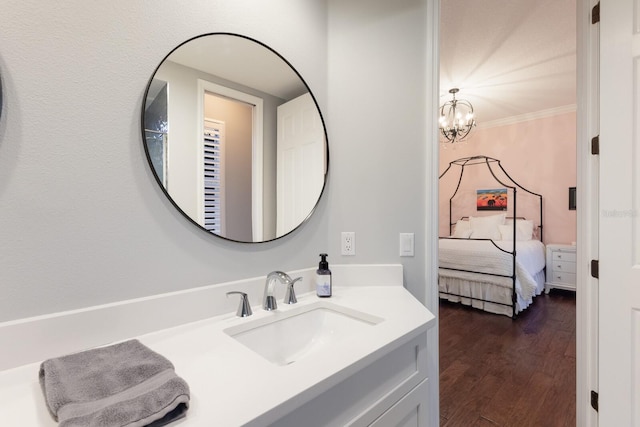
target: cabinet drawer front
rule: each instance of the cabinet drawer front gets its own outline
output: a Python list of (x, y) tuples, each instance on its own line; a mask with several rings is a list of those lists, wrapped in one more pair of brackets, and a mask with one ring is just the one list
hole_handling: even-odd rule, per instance
[(427, 426), (427, 415), (426, 400), (425, 396), (428, 396), (428, 381), (426, 378), (423, 382), (406, 395), (386, 412), (372, 423), (369, 427), (401, 426), (401, 427), (410, 426)]
[(551, 267), (552, 267), (553, 274), (554, 273), (566, 272), (567, 273), (575, 273), (576, 271), (576, 264), (575, 262), (563, 261), (555, 261), (555, 259)]
[(572, 273), (562, 272), (557, 272), (555, 271), (551, 273), (550, 282), (555, 283), (560, 283), (576, 285), (576, 274)]
[(304, 404), (270, 425), (280, 427), (315, 427), (338, 426), (361, 427), (368, 426), (414, 388), (427, 378), (426, 332), (369, 364), (318, 396)]
[(553, 251), (553, 260), (556, 261), (566, 261), (575, 262), (576, 260), (576, 254), (577, 253), (573, 252)]

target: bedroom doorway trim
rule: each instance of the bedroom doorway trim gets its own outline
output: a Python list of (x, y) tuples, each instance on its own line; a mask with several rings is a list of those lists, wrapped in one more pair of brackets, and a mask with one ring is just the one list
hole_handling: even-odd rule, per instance
[(598, 323), (598, 280), (591, 277), (588, 267), (591, 259), (598, 259), (598, 233), (592, 230), (598, 230), (598, 166), (598, 156), (591, 154), (590, 138), (599, 134), (599, 84), (599, 24), (591, 24), (591, 11), (598, 0), (577, 0), (577, 29), (577, 153), (577, 264), (582, 267), (577, 269), (576, 320), (576, 395), (577, 425), (587, 427), (598, 427), (598, 416), (596, 411), (590, 407), (591, 390), (598, 391), (597, 373)]

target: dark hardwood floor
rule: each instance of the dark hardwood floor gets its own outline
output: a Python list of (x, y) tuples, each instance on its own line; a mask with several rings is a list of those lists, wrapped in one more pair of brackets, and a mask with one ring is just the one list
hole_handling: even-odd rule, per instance
[(529, 426), (560, 427), (576, 425), (575, 391), (576, 385), (576, 363), (575, 292), (552, 290), (549, 295), (542, 294), (534, 299), (534, 303), (514, 320), (449, 302), (440, 301), (440, 409), (441, 427), (494, 426), (511, 427)]

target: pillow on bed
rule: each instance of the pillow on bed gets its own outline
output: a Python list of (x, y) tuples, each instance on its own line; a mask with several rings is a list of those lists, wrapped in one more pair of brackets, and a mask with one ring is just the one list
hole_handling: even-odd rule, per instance
[(471, 238), (500, 240), (501, 236), (500, 230), (497, 226), (505, 224), (506, 213), (501, 213), (503, 214), (479, 217), (475, 217), (471, 216), (469, 221), (471, 230)]
[(456, 229), (453, 234), (452, 237), (457, 238), (461, 238), (466, 239), (470, 238), (472, 234), (472, 230), (470, 229)]
[(467, 220), (458, 220), (455, 226), (454, 231), (451, 237), (458, 238), (468, 238), (471, 236), (472, 232), (469, 221)]
[[(526, 220), (518, 219), (516, 222), (516, 241), (524, 241), (531, 240), (533, 235), (534, 229), (534, 223), (530, 220)], [(505, 225), (500, 225), (499, 228), (501, 235), (502, 240), (513, 240), (513, 221), (509, 220)]]

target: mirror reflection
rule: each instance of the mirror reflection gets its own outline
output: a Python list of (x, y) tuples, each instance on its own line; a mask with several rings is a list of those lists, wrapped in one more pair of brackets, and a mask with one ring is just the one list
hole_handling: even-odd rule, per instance
[(142, 121), (144, 146), (150, 164), (158, 182), (172, 202), (183, 214), (206, 231), (227, 239), (242, 242), (264, 242), (284, 236), (302, 224), (312, 213), (323, 191), (328, 165), (328, 148), (324, 123), (315, 99), (304, 81), (288, 62), (267, 46), (244, 36), (217, 33), (196, 37), (177, 47), (161, 63), (150, 80), (145, 96)]

